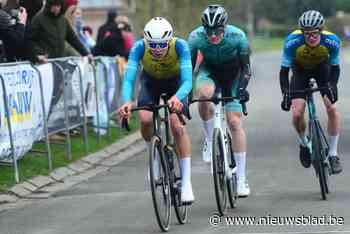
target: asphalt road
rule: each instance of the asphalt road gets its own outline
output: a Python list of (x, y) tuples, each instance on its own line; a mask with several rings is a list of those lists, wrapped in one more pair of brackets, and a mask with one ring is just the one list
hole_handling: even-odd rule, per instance
[[(338, 105), (342, 116), (342, 132), (339, 149), (345, 171), (340, 175), (331, 177), (331, 194), (327, 201), (321, 201), (319, 185), (312, 169), (304, 169), (299, 162), (295, 133), (291, 126), (291, 113), (282, 112), (279, 107), (281, 98), (278, 78), (280, 53), (256, 54), (253, 59), (254, 79), (250, 85), (251, 101), (248, 105), (249, 116), (243, 121), (247, 132), (249, 148), (248, 153), (248, 177), (252, 193), (250, 197), (238, 200), (238, 208), (228, 211), (228, 216), (236, 217), (271, 220), (294, 217), (299, 221), (299, 225), (269, 225), (245, 224), (227, 225), (224, 218), (216, 227), (209, 224), (209, 218), (216, 210), (212, 179), (209, 172), (209, 167), (201, 161), (201, 150), (202, 134), (196, 110), (193, 111), (194, 119), (188, 126), (193, 142), (193, 183), (196, 202), (191, 208), (189, 224), (178, 225), (173, 212), (171, 233), (205, 234), (210, 233), (350, 233), (350, 191), (348, 178), (350, 178), (350, 111), (347, 107), (350, 103), (350, 94), (345, 87), (350, 87), (350, 82), (346, 74), (349, 74), (350, 56), (343, 56), (342, 75), (340, 83), (340, 100)], [(12, 209), (0, 213), (0, 234), (127, 234), (156, 233), (160, 232), (155, 219), (149, 188), (146, 178), (146, 155), (138, 155), (118, 165), (110, 171), (58, 194), (56, 197), (45, 200), (40, 200), (23, 205), (17, 205)], [(317, 216), (322, 222), (323, 216), (344, 225), (317, 225)], [(324, 117), (323, 106), (318, 104), (318, 114)], [(312, 215), (313, 223), (306, 224)]]

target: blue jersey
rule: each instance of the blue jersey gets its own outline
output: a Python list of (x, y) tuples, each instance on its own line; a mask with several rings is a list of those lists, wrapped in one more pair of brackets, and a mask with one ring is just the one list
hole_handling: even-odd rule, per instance
[(311, 69), (316, 66), (326, 61), (327, 61), (332, 65), (339, 65), (339, 53), (341, 45), (341, 42), (337, 35), (330, 32), (324, 31), (321, 32), (321, 38), (320, 45), (315, 47), (310, 47), (305, 44), (305, 39), (304, 35), (301, 30), (296, 30), (287, 36), (285, 41), (282, 59), (282, 66), (287, 67), (291, 67), (292, 64), (296, 64), (301, 66), (307, 69)]
[(129, 57), (124, 76), (124, 80), (122, 88), (122, 100), (125, 102), (131, 101), (133, 86), (135, 79), (136, 79), (138, 66), (141, 61), (145, 71), (154, 79), (165, 79), (173, 77), (180, 77), (181, 85), (175, 95), (182, 101), (190, 92), (192, 88), (192, 69), (190, 53), (187, 42), (178, 38), (173, 38), (169, 43), (169, 48), (167, 54), (163, 57), (159, 59), (154, 59), (150, 54), (150, 50), (143, 39), (138, 40), (133, 46), (130, 52)]
[(188, 41), (190, 47), (191, 53), (192, 58), (195, 58), (198, 50), (202, 53), (205, 63), (211, 65), (219, 65), (224, 63), (229, 62), (237, 58), (241, 55), (245, 55), (249, 54), (249, 44), (246, 36), (244, 32), (240, 29), (236, 27), (228, 24), (225, 28), (224, 37), (222, 41), (217, 45), (209, 43), (207, 35), (203, 26), (199, 27), (190, 33)]

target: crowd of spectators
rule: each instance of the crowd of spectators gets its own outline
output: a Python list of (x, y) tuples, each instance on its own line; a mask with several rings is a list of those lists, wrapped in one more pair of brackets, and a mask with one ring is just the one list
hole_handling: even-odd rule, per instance
[(98, 30), (96, 42), (94, 39), (92, 28), (84, 23), (83, 18), (83, 12), (79, 5), (79, 0), (0, 0), (0, 33), (1, 49), (0, 62), (14, 62), (28, 60), (35, 63), (45, 63), (51, 58), (57, 58), (71, 56), (86, 56), (91, 59), (94, 56), (120, 56), (126, 59), (134, 40), (130, 24), (128, 18), (123, 16), (118, 16), (117, 11), (113, 10), (108, 11), (106, 23), (101, 26)]

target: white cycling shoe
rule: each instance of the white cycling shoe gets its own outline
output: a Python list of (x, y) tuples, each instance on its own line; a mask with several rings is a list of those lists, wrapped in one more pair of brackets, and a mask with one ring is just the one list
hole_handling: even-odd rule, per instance
[(204, 162), (209, 163), (211, 162), (212, 154), (212, 142), (207, 141), (207, 139), (205, 139), (202, 152), (202, 158)]
[(238, 179), (237, 184), (237, 191), (238, 197), (248, 197), (250, 194), (250, 190), (249, 185), (247, 180), (243, 181), (239, 181)]
[(192, 187), (191, 183), (187, 183), (183, 185), (182, 184), (181, 191), (181, 202), (185, 205), (189, 205), (193, 203), (195, 199), (193, 194)]

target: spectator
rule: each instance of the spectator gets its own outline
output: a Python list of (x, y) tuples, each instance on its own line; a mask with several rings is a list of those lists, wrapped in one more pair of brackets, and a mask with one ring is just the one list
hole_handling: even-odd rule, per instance
[(34, 16), (42, 9), (43, 5), (43, 0), (19, 0), (19, 5), (23, 7), (27, 10), (28, 15), (27, 24), (30, 24)]
[(113, 57), (118, 55), (123, 57), (125, 58), (127, 57), (127, 53), (125, 51), (123, 47), (123, 40), (121, 32), (116, 23), (113, 26), (111, 25), (106, 32), (106, 34), (102, 41), (98, 42), (97, 43), (95, 47), (93, 48), (92, 53), (95, 56), (109, 56)]
[(19, 9), (13, 9), (8, 5), (4, 8), (6, 1), (0, 1), (0, 39), (3, 43), (3, 48), (5, 53), (6, 61), (11, 62), (21, 60), (25, 60), (26, 54), (23, 49), (25, 29), (25, 26), (27, 22), (27, 12), (25, 8), (17, 6)]
[[(79, 14), (78, 10), (78, 6), (73, 4), (74, 5), (69, 5), (67, 9), (66, 7), (65, 13), (65, 17), (69, 23), (72, 29), (77, 33), (75, 26), (75, 22), (76, 20), (77, 14)], [(65, 45), (65, 50), (64, 55), (65, 57), (74, 56), (79, 56), (79, 51), (78, 53), (66, 40)]]
[(44, 10), (35, 16), (30, 27), (28, 31), (28, 39), (33, 46), (34, 52), (38, 61), (41, 62), (45, 62), (48, 60), (45, 58), (54, 58), (63, 57), (64, 55), (65, 40), (83, 56), (90, 55), (86, 49), (79, 39), (67, 20), (63, 15), (64, 13), (63, 8), (64, 4), (64, 0), (47, 0), (45, 5)]
[(109, 11), (108, 13), (107, 22), (99, 28), (98, 32), (97, 41), (96, 45), (92, 51), (92, 53), (96, 56), (114, 56), (119, 55), (124, 57), (128, 57), (123, 47), (123, 40), (121, 30), (119, 29), (117, 24), (115, 20), (117, 15), (116, 11), (115, 10), (113, 11)]
[(96, 43), (98, 44), (101, 43), (104, 38), (109, 35), (110, 30), (111, 32), (111, 27), (112, 29), (115, 27), (116, 23), (115, 18), (116, 20), (117, 15), (118, 15), (116, 10), (110, 10), (107, 15), (107, 19), (106, 23), (101, 26), (100, 27), (98, 30), (97, 39)]
[(76, 6), (80, 3), (79, 2), (78, 0), (64, 0), (64, 3), (65, 7), (64, 8), (65, 10), (72, 6)]
[(96, 45), (96, 41), (93, 38), (93, 31), (91, 27), (89, 26), (84, 26), (83, 28), (83, 32), (87, 40), (87, 43), (90, 49), (94, 49), (92, 48)]
[(128, 17), (124, 16), (118, 16), (116, 19), (116, 20), (118, 27), (121, 31), (123, 39), (123, 46), (124, 50), (127, 54), (128, 56), (130, 49), (131, 49), (134, 42), (134, 37)]
[(80, 7), (79, 9), (78, 7), (74, 24), (75, 28), (80, 40), (88, 50), (90, 53), (91, 51), (95, 45), (95, 43), (91, 43), (92, 38), (91, 37), (91, 41), (84, 32), (83, 27), (84, 29), (83, 13)]

